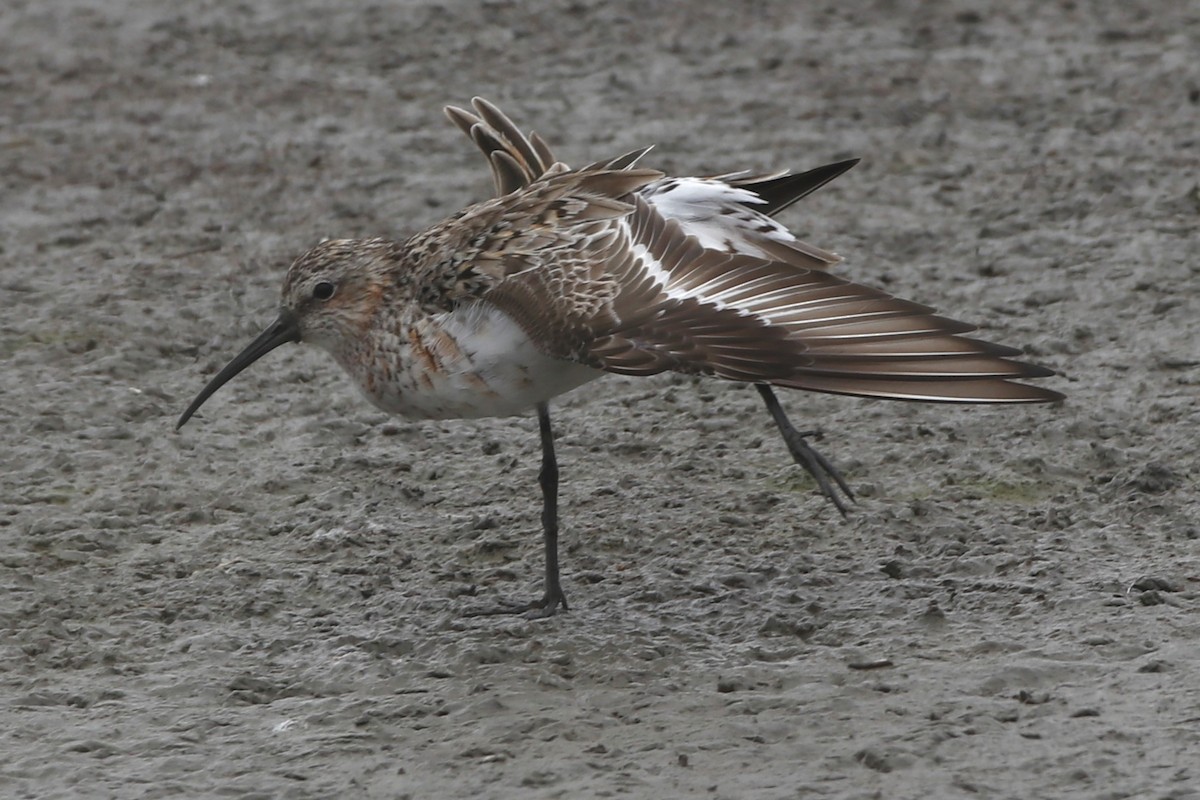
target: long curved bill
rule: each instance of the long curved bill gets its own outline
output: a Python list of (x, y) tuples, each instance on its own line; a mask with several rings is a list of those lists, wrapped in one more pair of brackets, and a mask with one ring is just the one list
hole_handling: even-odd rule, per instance
[(178, 431), (203, 404), (211, 396), (222, 386), (267, 353), (286, 343), (300, 341), (300, 330), (297, 318), (293, 312), (283, 309), (276, 320), (248, 346), (217, 373), (195, 398), (180, 418), (175, 427)]

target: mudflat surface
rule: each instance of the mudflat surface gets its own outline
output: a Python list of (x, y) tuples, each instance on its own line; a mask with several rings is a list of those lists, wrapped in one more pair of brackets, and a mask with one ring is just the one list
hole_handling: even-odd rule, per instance
[[(7, 0), (0, 9), (0, 761), (0, 797), (235, 797), (1200, 798), (1200, 492), (1200, 276), (1196, 235), (1200, 209), (1200, 10), (1187, 2), (547, 3), (107, 2)], [(282, 348), (222, 391), (180, 435), (171, 430), (178, 413), (215, 370), (271, 320), (287, 262), (324, 236), (406, 235), (491, 192), (485, 164), (439, 109), (484, 94), (579, 164), (657, 142), (648, 164), (684, 174), (811, 165), (861, 155), (859, 167), (784, 216), (799, 233), (848, 257), (840, 272), (939, 308), (1062, 373), (1045, 383), (1070, 395), (1062, 407), (946, 408), (789, 393), (782, 399), (798, 423), (824, 429), (823, 447), (861, 496), (844, 522), (786, 457), (753, 390), (692, 378), (606, 379), (558, 402), (568, 613), (544, 622), (463, 616), (471, 606), (539, 592), (537, 437), (534, 419), (419, 424), (375, 413), (321, 352)]]

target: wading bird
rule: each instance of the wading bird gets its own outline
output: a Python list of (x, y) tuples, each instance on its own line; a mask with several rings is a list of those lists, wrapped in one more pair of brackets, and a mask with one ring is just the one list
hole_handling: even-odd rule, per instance
[(760, 393), (791, 455), (842, 513), (852, 494), (843, 478), (788, 420), (772, 387), (891, 399), (962, 403), (1019, 403), (1057, 401), (1062, 395), (1017, 380), (1050, 376), (1050, 370), (1013, 359), (1020, 351), (964, 336), (974, 326), (935, 315), (933, 309), (836, 276), (828, 270), (840, 257), (794, 238), (773, 216), (854, 166), (848, 160), (797, 174), (732, 173), (711, 177), (675, 177), (637, 166), (649, 147), (574, 170), (557, 160), (537, 134), (526, 136), (496, 106), (476, 98), (472, 112), (450, 107), (445, 112), (489, 158), (497, 194), (402, 242), (382, 238), (326, 240), (295, 260), (284, 278), (281, 311), (276, 321), (210, 381), (179, 419), (177, 429), (221, 386), (265, 354), (288, 342), (309, 342), (329, 352), (376, 407), (417, 420), (537, 414), (541, 430), (545, 594), (534, 603), (503, 610), (548, 617), (567, 607), (558, 565), (558, 474), (548, 403), (556, 396), (609, 373), (641, 376), (673, 371), (749, 383)]

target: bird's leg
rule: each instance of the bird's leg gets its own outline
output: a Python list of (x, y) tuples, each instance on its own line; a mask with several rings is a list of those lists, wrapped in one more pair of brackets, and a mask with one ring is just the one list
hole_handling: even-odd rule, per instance
[(834, 488), (834, 483), (849, 500), (854, 501), (854, 496), (839, 472), (827, 459), (808, 444), (805, 438), (811, 436), (820, 437), (820, 431), (797, 431), (788, 419), (773, 391), (769, 384), (755, 384), (779, 430), (786, 445), (795, 462), (806, 470), (816, 481), (823, 495), (827, 497), (844, 517), (848, 514), (846, 507)]
[(539, 601), (521, 605), (510, 605), (468, 612), (468, 616), (478, 616), (508, 614), (522, 614), (530, 619), (540, 619), (554, 616), (560, 605), (564, 611), (569, 608), (560, 583), (558, 552), (558, 482), (559, 474), (548, 407), (546, 403), (539, 403), (537, 408), (542, 450), (542, 465), (538, 476), (543, 496), (542, 522), (545, 563), (544, 595)]
[(540, 403), (537, 407), (542, 450), (542, 465), (539, 474), (539, 482), (543, 495), (543, 508), (542, 517), (545, 563), (545, 589), (538, 616), (552, 616), (560, 604), (564, 610), (568, 610), (566, 598), (560, 584), (558, 549), (558, 485), (559, 473), (547, 403)]

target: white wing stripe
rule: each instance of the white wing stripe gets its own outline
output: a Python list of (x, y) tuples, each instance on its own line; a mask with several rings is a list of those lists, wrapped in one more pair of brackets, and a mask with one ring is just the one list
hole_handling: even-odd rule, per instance
[(648, 185), (637, 193), (665, 218), (677, 221), (685, 233), (695, 237), (705, 248), (767, 258), (767, 253), (754, 242), (765, 240), (794, 245), (798, 241), (787, 229), (769, 217), (746, 206), (765, 203), (763, 199), (748, 189), (730, 186), (720, 181), (697, 178), (668, 178)]

